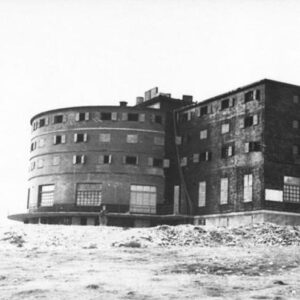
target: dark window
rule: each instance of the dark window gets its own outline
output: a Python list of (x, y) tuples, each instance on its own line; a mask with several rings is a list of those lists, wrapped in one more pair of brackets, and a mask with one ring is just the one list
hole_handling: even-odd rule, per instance
[(155, 123), (163, 124), (162, 123), (162, 116), (159, 115), (155, 115)]
[(223, 146), (221, 152), (221, 156), (222, 158), (226, 158), (230, 157), (234, 155), (234, 145), (225, 145), (227, 146)]
[(138, 121), (139, 119), (139, 114), (137, 113), (128, 113), (128, 121)]
[(110, 112), (102, 112), (101, 115), (101, 120), (112, 120), (112, 113)]
[(211, 161), (212, 157), (212, 153), (208, 151), (200, 153), (199, 157), (199, 161)]
[(137, 157), (135, 156), (126, 156), (125, 159), (125, 164), (136, 165), (137, 165)]
[(83, 142), (84, 140), (84, 134), (78, 133), (80, 134), (77, 134), (76, 142), (79, 143), (79, 142)]
[(62, 123), (63, 121), (63, 115), (58, 115), (54, 116), (54, 121), (55, 125), (57, 123)]
[(258, 115), (254, 115), (252, 116), (248, 116), (244, 118), (244, 125), (245, 129), (247, 127), (249, 127), (253, 125), (257, 125), (258, 123)]
[(229, 108), (229, 99), (224, 99), (226, 100), (222, 100), (221, 103), (221, 110), (223, 110)]
[(79, 113), (78, 121), (79, 120), (80, 121), (84, 121), (85, 119), (85, 114), (86, 113), (83, 112)]
[(103, 163), (106, 164), (110, 164), (110, 155), (104, 155), (103, 158)]
[(254, 91), (250, 91), (246, 93), (245, 94), (245, 103), (248, 102), (252, 101), (253, 99), (254, 101)]
[(153, 167), (157, 167), (161, 168), (163, 165), (163, 160), (161, 159), (154, 158), (153, 161)]
[(186, 113), (184, 113), (180, 115), (180, 122), (187, 122), (188, 120), (188, 114)]
[(42, 119), (40, 119), (39, 122), (39, 127), (44, 127), (46, 123), (44, 118)]
[(261, 143), (259, 142), (249, 142), (249, 150), (250, 152), (261, 151)]
[(207, 115), (208, 113), (208, 106), (204, 106), (200, 108), (200, 116)]

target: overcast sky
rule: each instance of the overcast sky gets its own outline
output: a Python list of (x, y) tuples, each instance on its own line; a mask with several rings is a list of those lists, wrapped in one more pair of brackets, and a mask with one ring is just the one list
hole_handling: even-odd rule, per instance
[(134, 105), (136, 96), (142, 96), (145, 90), (158, 86), (162, 92), (170, 92), (175, 98), (189, 93), (198, 101), (264, 78), (279, 80), (300, 85), (300, 0), (221, 1), (163, 0), (112, 1), (40, 0), (32, 1), (0, 0), (0, 100), (2, 111), (0, 120), (1, 146), (0, 165), (1, 169), (0, 216), (5, 217), (9, 213), (25, 211), (26, 206), (30, 131), (29, 120), (33, 115), (42, 111), (62, 107), (82, 105), (118, 105), (120, 100), (128, 101), (130, 105)]

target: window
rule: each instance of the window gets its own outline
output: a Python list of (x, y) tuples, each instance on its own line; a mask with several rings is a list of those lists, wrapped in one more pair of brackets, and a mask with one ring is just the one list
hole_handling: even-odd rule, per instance
[(100, 142), (110, 142), (111, 140), (111, 134), (109, 133), (102, 133), (104, 134), (100, 134), (99, 138)]
[(298, 145), (293, 145), (292, 151), (293, 155), (297, 156), (300, 155), (300, 146)]
[(138, 135), (134, 134), (128, 134), (126, 138), (126, 142), (129, 143), (138, 143)]
[(200, 133), (200, 140), (205, 139), (207, 139), (207, 132), (208, 132), (206, 128), (205, 130), (201, 130)]
[(198, 153), (194, 153), (193, 156), (193, 161), (194, 163), (198, 163), (199, 161), (199, 154)]
[(292, 125), (293, 128), (295, 129), (299, 129), (299, 120), (293, 120)]
[(245, 94), (245, 103), (255, 100), (260, 100), (260, 90), (256, 89), (258, 90), (253, 90), (246, 93)]
[(74, 136), (74, 142), (77, 143), (83, 142), (87, 142), (87, 133), (75, 133)]
[(53, 162), (53, 166), (56, 166), (60, 164), (60, 157), (58, 156), (54, 156), (53, 159), (52, 164)]
[(222, 158), (226, 158), (230, 157), (234, 155), (234, 145), (225, 145), (224, 147), (223, 145), (221, 152), (221, 156)]
[(181, 145), (182, 143), (182, 137), (181, 136), (177, 136), (176, 135), (175, 140), (176, 145)]
[(220, 185), (220, 202), (221, 206), (223, 204), (228, 204), (228, 178), (221, 178)]
[(245, 145), (245, 151), (246, 153), (253, 152), (257, 152), (261, 151), (261, 143), (256, 141), (257, 142), (246, 142)]
[(207, 151), (200, 153), (199, 157), (199, 161), (211, 161), (212, 155), (212, 153), (208, 151)]
[(225, 99), (221, 101), (221, 110), (223, 110), (229, 108), (229, 99)]
[(85, 162), (85, 155), (74, 155), (73, 158), (73, 164), (84, 164)]
[(205, 207), (206, 203), (206, 181), (201, 181), (200, 183), (199, 181), (198, 194), (198, 207)]
[(36, 165), (35, 161), (32, 161), (30, 165), (31, 172), (32, 171), (35, 169), (35, 165)]
[(180, 122), (183, 123), (188, 121), (188, 113), (184, 113), (180, 114)]
[(293, 102), (294, 104), (298, 104), (299, 102), (299, 96), (298, 95), (294, 95), (293, 98)]
[(251, 202), (252, 200), (252, 196), (253, 182), (253, 178), (252, 174), (248, 174), (244, 175), (243, 198), (243, 202)]
[(53, 144), (57, 145), (58, 144), (62, 144), (66, 142), (66, 136), (64, 135), (55, 135), (53, 139)]
[(112, 120), (112, 113), (110, 112), (102, 112), (101, 115), (101, 120), (105, 120), (104, 121), (108, 120)]
[(100, 183), (79, 183), (77, 184), (76, 195), (76, 204), (79, 206), (100, 206), (102, 202), (102, 184)]
[(136, 165), (138, 164), (138, 160), (137, 156), (125, 156), (124, 159), (124, 163), (130, 165)]
[(112, 160), (112, 156), (110, 155), (99, 155), (98, 159), (98, 163), (101, 164), (111, 164)]
[(283, 201), (288, 202), (296, 203), (300, 203), (300, 178), (296, 177), (290, 177), (284, 176), (284, 182), (283, 197)]
[(155, 115), (154, 121), (156, 122), (154, 123), (162, 124), (162, 116), (158, 115)]
[(76, 115), (75, 120), (78, 121), (84, 121), (89, 120), (89, 112), (80, 112), (76, 113)]
[(257, 125), (258, 123), (258, 115), (254, 115), (252, 116), (248, 116), (244, 118), (244, 126), (242, 127), (249, 127), (253, 125)]
[(153, 167), (162, 168), (163, 166), (163, 160), (162, 159), (154, 158), (153, 159)]
[(38, 142), (38, 147), (40, 148), (44, 147), (45, 141), (44, 139), (39, 139)]
[(130, 188), (130, 212), (135, 213), (142, 213), (155, 214), (156, 212), (156, 207), (157, 191), (155, 186), (139, 185), (131, 185)]
[(45, 127), (43, 126), (48, 125), (47, 122), (48, 119), (44, 118), (43, 118), (39, 120), (39, 127)]
[(51, 184), (47, 185), (40, 185), (39, 188), (39, 206), (44, 207), (54, 206), (53, 205), (54, 195), (55, 185)]
[(180, 166), (182, 167), (187, 166), (187, 157), (182, 157), (180, 162)]
[(204, 106), (200, 108), (200, 116), (203, 116), (208, 114), (208, 106)]
[(128, 113), (128, 121), (139, 121), (139, 114), (137, 113)]
[(64, 121), (64, 116), (62, 115), (55, 115), (54, 118), (54, 124), (61, 123)]
[(156, 145), (163, 146), (164, 144), (164, 137), (156, 137), (158, 136), (154, 137), (154, 144)]
[(229, 132), (230, 130), (230, 124), (229, 123), (225, 123), (221, 125), (221, 133), (224, 134)]
[(43, 159), (38, 159), (37, 164), (37, 168), (43, 168), (44, 164), (44, 163)]
[(36, 149), (36, 145), (37, 145), (36, 141), (34, 142), (32, 142), (30, 147), (30, 151), (34, 151)]

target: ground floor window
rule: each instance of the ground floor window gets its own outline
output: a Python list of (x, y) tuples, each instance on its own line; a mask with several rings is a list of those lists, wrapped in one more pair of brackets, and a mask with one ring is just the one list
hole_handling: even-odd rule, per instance
[(131, 185), (130, 190), (130, 212), (137, 213), (144, 213), (155, 214), (156, 212), (156, 207), (157, 191), (155, 186), (133, 185)]
[(78, 185), (77, 183), (76, 200), (76, 204), (79, 206), (100, 206), (102, 202), (102, 184), (100, 183), (79, 183)]
[(198, 207), (205, 207), (206, 203), (206, 181), (201, 181), (200, 183), (199, 181), (198, 192)]
[(51, 184), (47, 185), (40, 185), (39, 188), (39, 206), (44, 207), (53, 206), (54, 196), (55, 185)]
[(284, 180), (284, 186), (283, 197), (283, 201), (288, 202), (300, 203), (300, 178), (294, 177), (286, 177), (285, 175)]
[(246, 174), (245, 176), (244, 174), (244, 179), (243, 196), (243, 201), (246, 202), (251, 202), (252, 200), (253, 182), (253, 175), (251, 174)]

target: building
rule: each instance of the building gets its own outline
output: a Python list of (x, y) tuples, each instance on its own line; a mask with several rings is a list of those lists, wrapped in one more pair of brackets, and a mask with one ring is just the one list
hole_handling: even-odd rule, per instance
[(300, 224), (300, 87), (293, 85), (265, 79), (198, 103), (193, 102), (193, 97), (184, 95), (182, 99), (173, 99), (170, 94), (158, 93), (157, 87), (145, 93), (145, 99), (138, 96), (136, 105), (130, 108), (126, 102), (120, 102), (120, 106), (74, 107), (42, 112), (31, 119), (32, 130), (28, 206), (28, 213), (8, 217), (28, 223), (42, 223), (95, 225), (101, 204), (107, 205), (109, 225), (146, 226), (164, 223), (171, 224), (185, 223), (214, 224), (224, 226), (267, 221), (284, 224)]

